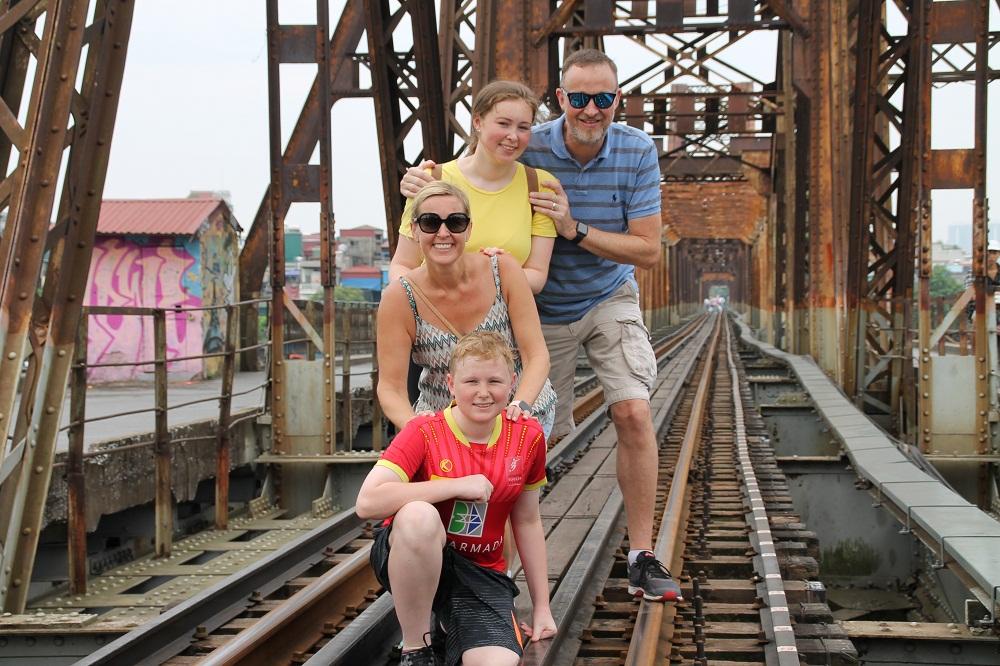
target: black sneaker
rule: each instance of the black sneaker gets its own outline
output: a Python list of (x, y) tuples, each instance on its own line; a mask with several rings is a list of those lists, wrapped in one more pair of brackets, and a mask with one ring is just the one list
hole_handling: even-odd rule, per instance
[(441, 666), (442, 662), (438, 658), (433, 648), (428, 643), (429, 631), (424, 637), (425, 647), (415, 650), (404, 652), (400, 655), (399, 666)]
[(629, 580), (628, 593), (636, 597), (641, 596), (645, 599), (651, 601), (664, 601), (675, 602), (683, 599), (680, 587), (663, 564), (650, 552), (644, 551), (638, 555), (635, 563), (629, 566)]

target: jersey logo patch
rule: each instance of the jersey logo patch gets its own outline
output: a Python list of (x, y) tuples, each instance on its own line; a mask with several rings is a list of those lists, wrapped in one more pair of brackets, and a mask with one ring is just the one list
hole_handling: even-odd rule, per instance
[(453, 462), (449, 459), (441, 459), (439, 463), (439, 467), (442, 472), (447, 473), (451, 472), (453, 468)]
[(469, 537), (482, 537), (488, 504), (484, 502), (470, 502), (459, 500), (455, 500), (447, 532), (451, 534)]

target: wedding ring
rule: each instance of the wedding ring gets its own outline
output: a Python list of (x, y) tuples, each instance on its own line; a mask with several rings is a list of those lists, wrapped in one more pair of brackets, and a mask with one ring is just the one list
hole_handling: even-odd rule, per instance
[(557, 203), (553, 201), (552, 204), (552, 210), (557, 210), (558, 208), (558, 207)]

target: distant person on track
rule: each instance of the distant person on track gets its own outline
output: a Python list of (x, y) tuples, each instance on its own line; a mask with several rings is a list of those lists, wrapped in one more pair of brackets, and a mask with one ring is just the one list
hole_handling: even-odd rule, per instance
[[(439, 181), (424, 187), (413, 201), (413, 233), (425, 262), (392, 282), (384, 289), (378, 312), (377, 329), (379, 378), (376, 391), (384, 413), (400, 430), (418, 414), (429, 414), (446, 408), (452, 399), (446, 380), (451, 350), (463, 335), (480, 329), (500, 333), (513, 349), (517, 382), (505, 414), (510, 418), (537, 417), (547, 435), (554, 420), (556, 396), (548, 379), (548, 355), (528, 281), (516, 260), (507, 254), (495, 256), (464, 252), (475, 221), (469, 217), (469, 202), (462, 190), (452, 184)], [(411, 358), (422, 370), (418, 384), (420, 393), (414, 405), (409, 401), (407, 386), (408, 363)]]
[[(562, 82), (555, 94), (564, 115), (533, 128), (530, 144), (520, 161), (548, 171), (560, 179), (541, 183), (553, 191), (535, 193), (530, 197), (535, 210), (549, 214), (558, 232), (545, 286), (535, 298), (551, 360), (550, 378), (559, 398), (553, 437), (572, 431), (573, 385), (577, 355), (581, 345), (601, 382), (618, 437), (617, 475), (626, 508), (629, 544), (629, 593), (651, 600), (670, 601), (681, 599), (681, 588), (652, 553), (652, 528), (658, 469), (658, 453), (649, 400), (658, 368), (639, 305), (635, 266), (653, 267), (661, 257), (661, 205), (658, 149), (643, 131), (612, 122), (621, 99), (615, 62), (599, 51), (584, 48), (569, 55), (563, 65)], [(408, 171), (400, 187), (408, 197), (427, 180), (425, 163)]]
[[(545, 538), (539, 511), (539, 488), (546, 483), (544, 435), (536, 419), (511, 420), (504, 414), (514, 379), (514, 360), (507, 342), (495, 332), (477, 331), (463, 337), (453, 348), (447, 382), (455, 403), (433, 415), (413, 418), (393, 440), (362, 484), (355, 507), (363, 519), (388, 518), (376, 534), (370, 560), (380, 583), (391, 592), (403, 636), (402, 665), (440, 664), (430, 645), (431, 611), (445, 631), (446, 665), (518, 665), (523, 649), (521, 631), (535, 641), (551, 637), (557, 632), (549, 604)], [(503, 556), (504, 526), (509, 516), (532, 603), (532, 624), (517, 626), (513, 600), (519, 589), (505, 573), (507, 566)]]
[[(430, 163), (420, 183), (439, 180), (456, 185), (469, 197), (472, 215), (476, 222), (466, 247), (467, 251), (492, 253), (499, 250), (514, 257), (524, 270), (533, 293), (539, 293), (546, 281), (556, 231), (548, 210), (533, 209), (528, 195), (541, 189), (539, 183), (554, 180), (548, 172), (527, 167), (517, 161), (528, 147), (532, 124), (540, 102), (531, 89), (519, 82), (500, 80), (486, 84), (476, 96), (472, 108), (472, 124), (469, 149), (466, 155), (439, 166)], [(409, 198), (404, 209), (397, 247), (390, 264), (390, 281), (420, 265), (422, 256), (412, 225), (413, 199)], [(552, 191), (541, 187), (542, 191), (550, 195)], [(416, 189), (407, 195), (416, 196)]]

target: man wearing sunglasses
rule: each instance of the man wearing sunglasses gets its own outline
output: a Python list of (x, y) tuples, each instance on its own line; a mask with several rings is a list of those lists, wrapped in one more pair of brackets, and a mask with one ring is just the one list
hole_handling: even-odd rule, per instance
[[(548, 171), (559, 180), (540, 183), (553, 191), (529, 194), (534, 209), (551, 217), (558, 233), (545, 286), (535, 297), (550, 358), (550, 378), (559, 398), (553, 436), (572, 431), (573, 382), (580, 345), (601, 381), (618, 437), (618, 479), (625, 505), (629, 540), (629, 593), (657, 601), (680, 600), (682, 592), (665, 567), (652, 555), (652, 531), (658, 463), (657, 447), (648, 398), (657, 373), (656, 361), (639, 307), (635, 266), (652, 267), (660, 261), (661, 233), (660, 173), (657, 147), (644, 131), (612, 122), (621, 99), (615, 62), (599, 51), (586, 49), (571, 53), (564, 62), (561, 84), (556, 93), (563, 115), (533, 128), (531, 142), (520, 160), (527, 165)], [(401, 183), (402, 194), (413, 197), (428, 180), (431, 161), (409, 170)]]
[(584, 49), (571, 54), (564, 60), (561, 84), (556, 93), (563, 115), (533, 128), (531, 143), (520, 161), (551, 172), (560, 181), (542, 183), (554, 191), (531, 194), (532, 204), (552, 217), (558, 233), (546, 283), (536, 300), (550, 357), (550, 378), (559, 398), (553, 435), (572, 430), (573, 382), (578, 352), (581, 344), (602, 384), (618, 437), (618, 479), (625, 505), (629, 540), (629, 593), (654, 601), (680, 600), (682, 590), (652, 553), (652, 534), (658, 454), (648, 398), (658, 369), (639, 305), (635, 266), (652, 267), (659, 263), (661, 248), (661, 202), (658, 151), (652, 140), (641, 130), (612, 122), (621, 100), (616, 64), (600, 50)]

